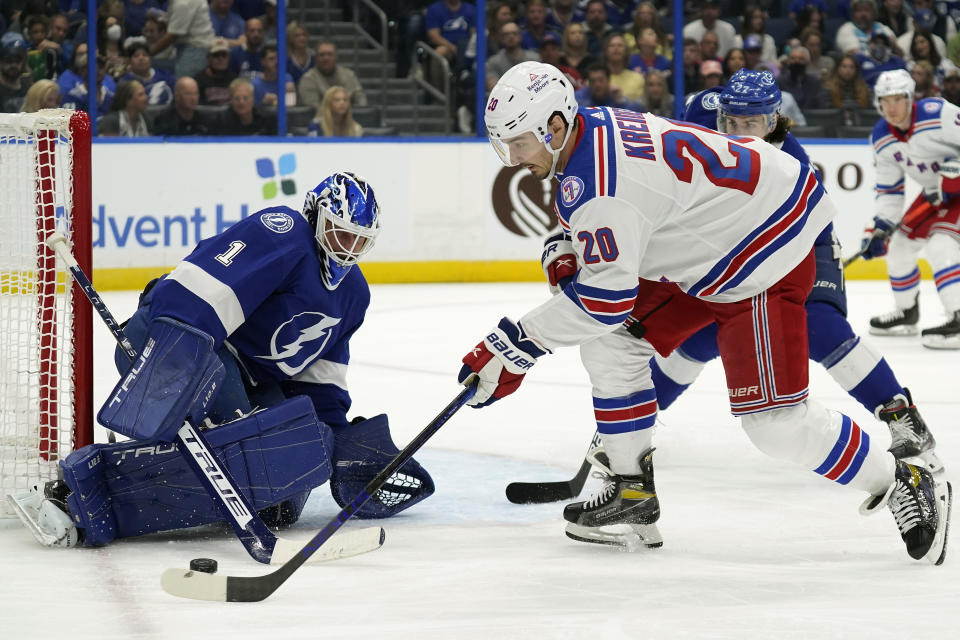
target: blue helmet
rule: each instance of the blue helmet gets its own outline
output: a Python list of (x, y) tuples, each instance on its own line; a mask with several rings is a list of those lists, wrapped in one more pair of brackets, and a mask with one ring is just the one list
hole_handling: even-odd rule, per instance
[(753, 71), (742, 69), (735, 73), (725, 85), (719, 97), (718, 120), (717, 124), (720, 131), (728, 132), (726, 116), (765, 116), (768, 131), (775, 127), (781, 103), (781, 91), (773, 74), (768, 71)]
[(380, 212), (373, 189), (365, 179), (349, 172), (338, 172), (326, 178), (306, 195), (303, 212), (304, 216), (313, 227), (320, 255), (323, 281), (327, 289), (335, 289), (358, 260), (373, 247), (380, 228)]

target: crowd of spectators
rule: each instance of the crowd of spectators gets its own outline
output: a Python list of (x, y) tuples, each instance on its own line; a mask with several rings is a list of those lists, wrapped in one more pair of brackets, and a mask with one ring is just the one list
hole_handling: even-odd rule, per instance
[[(806, 112), (841, 108), (846, 124), (854, 124), (854, 114), (871, 109), (873, 83), (882, 71), (905, 67), (916, 80), (917, 97), (941, 96), (954, 103), (960, 100), (960, 2), (921, 0), (686, 0), (682, 34), (682, 60), (674, 60), (672, 0), (492, 0), (486, 3), (486, 68), (477, 70), (477, 6), (463, 0), (393, 0), (380, 3), (396, 27), (390, 42), (399, 75), (421, 73), (422, 81), (454, 87), (452, 116), (464, 133), (473, 132), (476, 78), (481, 72), (488, 91), (511, 66), (526, 60), (543, 60), (560, 68), (572, 82), (582, 105), (610, 105), (674, 116), (674, 74), (682, 74), (685, 95), (720, 84), (741, 68), (771, 70), (784, 92), (784, 112), (798, 125), (806, 124)], [(355, 71), (339, 62), (336, 44), (293, 20), (286, 23), (287, 59), (282, 65), (277, 51), (277, 0), (101, 0), (92, 22), (97, 34), (96, 65), (99, 79), (94, 108), (100, 135), (268, 135), (276, 132), (275, 108), (279, 103), (308, 110), (312, 117), (302, 133), (327, 136), (358, 136), (364, 133), (353, 112), (368, 105), (368, 95)], [(0, 112), (32, 111), (53, 106), (87, 109), (91, 101), (87, 87), (86, 3), (78, 0), (2, 0), (0, 16)], [(411, 65), (413, 42), (424, 40), (447, 65), (432, 64), (429, 57)]]

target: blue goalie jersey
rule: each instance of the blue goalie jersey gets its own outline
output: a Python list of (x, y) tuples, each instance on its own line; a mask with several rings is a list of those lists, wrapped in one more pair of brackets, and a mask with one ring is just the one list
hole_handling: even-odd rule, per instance
[(215, 237), (201, 241), (190, 255), (153, 289), (150, 318), (171, 317), (212, 334), (218, 347), (225, 342), (254, 382), (277, 382), (285, 395), (308, 394), (312, 398), (319, 417), (332, 426), (345, 423), (345, 414), (350, 404), (346, 380), (350, 338), (363, 321), (370, 297), (368, 285), (359, 269), (351, 269), (334, 292), (323, 285), (313, 227), (297, 211), (283, 206), (264, 209), (242, 220)]

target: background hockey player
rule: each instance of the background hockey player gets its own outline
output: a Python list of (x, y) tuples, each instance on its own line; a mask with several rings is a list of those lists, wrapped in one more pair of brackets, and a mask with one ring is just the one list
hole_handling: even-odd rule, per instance
[[(105, 426), (135, 438), (131, 441), (81, 448), (59, 464), (63, 480), (46, 486), (46, 501), (36, 509), (50, 536), (46, 542), (63, 546), (105, 544), (114, 538), (197, 525), (221, 519), (215, 506), (171, 443), (185, 415), (165, 414), (170, 397), (192, 398), (191, 389), (210, 390), (213, 401), (185, 409), (194, 422), (218, 425), (206, 433), (212, 446), (269, 525), (290, 525), (298, 519), (311, 489), (331, 479), (331, 492), (343, 507), (398, 453), (390, 437), (386, 416), (346, 419), (351, 403), (346, 381), (350, 338), (361, 326), (369, 301), (369, 287), (355, 262), (373, 247), (380, 228), (380, 211), (372, 187), (360, 176), (344, 172), (331, 175), (307, 194), (302, 213), (284, 206), (265, 208), (201, 243), (168, 275), (149, 284), (124, 332), (138, 349), (149, 344), (151, 356), (134, 366), (118, 352), (117, 368), (126, 373), (97, 416)], [(358, 511), (358, 517), (388, 517), (433, 494), (433, 482), (425, 470), (412, 460)], [(76, 529), (71, 529), (70, 518), (52, 506), (68, 509)]]
[[(525, 314), (518, 322), (504, 317), (463, 360), (461, 381), (474, 371), (481, 378), (473, 406), (485, 406), (515, 391), (537, 359), (560, 347), (578, 345), (594, 389), (594, 405), (611, 474), (607, 484), (590, 500), (566, 505), (567, 535), (588, 542), (628, 545), (634, 534), (648, 547), (663, 544), (655, 525), (660, 513), (654, 485), (651, 448), (657, 401), (648, 363), (655, 350), (666, 355), (697, 330), (715, 321), (732, 410), (755, 445), (769, 455), (804, 466), (835, 482), (868, 492), (864, 512), (891, 507), (910, 556), (943, 562), (950, 501), (950, 485), (937, 483), (927, 470), (896, 460), (846, 416), (808, 399), (808, 354), (804, 304), (815, 277), (813, 241), (837, 212), (810, 168), (756, 138), (731, 138), (700, 127), (633, 112), (603, 108), (578, 109), (571, 86), (557, 69), (540, 63), (522, 63), (503, 76), (487, 101), (485, 118), (491, 143), (504, 163), (526, 166), (538, 179), (560, 178), (556, 201), (562, 229), (569, 232), (579, 269), (563, 292)], [(643, 328), (629, 333), (622, 325), (631, 314)]]
[[(807, 329), (811, 359), (822, 364), (841, 387), (869, 411), (888, 424), (892, 439), (890, 450), (895, 457), (926, 466), (930, 471), (939, 472), (943, 467), (934, 453), (935, 441), (912, 401), (909, 391), (902, 387), (883, 356), (855, 334), (846, 317), (847, 305), (840, 246), (831, 222), (818, 235), (814, 244), (816, 271), (814, 284), (805, 304)], [(809, 156), (789, 130), (790, 122), (779, 112), (781, 91), (770, 72), (740, 70), (724, 86), (707, 89), (691, 97), (688, 101), (683, 120), (734, 135), (746, 135), (760, 137), (794, 157), (804, 166), (810, 166)], [(650, 365), (660, 411), (667, 409), (696, 378), (708, 362), (719, 356), (716, 324), (712, 324), (690, 337), (668, 357), (656, 356)], [(546, 264), (547, 273), (557, 273), (559, 268)], [(575, 271), (570, 267), (563, 275), (571, 278)], [(576, 257), (566, 254), (567, 263)]]
[[(870, 319), (870, 333), (882, 335), (915, 335), (919, 320), (918, 302), (920, 275), (916, 257), (923, 249), (933, 271), (937, 291), (947, 316), (946, 323), (921, 330), (921, 342), (929, 348), (960, 349), (960, 109), (940, 98), (926, 98), (913, 103), (915, 82), (907, 71), (896, 70), (881, 73), (874, 88), (875, 104), (883, 117), (871, 133), (876, 169), (876, 213), (872, 227), (865, 231), (861, 254), (867, 259), (886, 255), (887, 268), (896, 307), (894, 311)], [(904, 177), (909, 177), (921, 186), (922, 192), (904, 212)]]

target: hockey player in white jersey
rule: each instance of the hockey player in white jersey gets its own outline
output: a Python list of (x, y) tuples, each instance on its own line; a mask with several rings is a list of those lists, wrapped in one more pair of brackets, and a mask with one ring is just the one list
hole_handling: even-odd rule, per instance
[[(515, 391), (538, 359), (560, 347), (579, 345), (594, 388), (595, 410), (611, 472), (606, 485), (592, 499), (567, 505), (564, 512), (569, 537), (590, 542), (625, 545), (636, 535), (647, 547), (663, 544), (656, 523), (660, 509), (653, 481), (652, 430), (658, 408), (648, 362), (654, 351), (667, 355), (692, 333), (715, 321), (731, 406), (754, 445), (769, 455), (804, 466), (832, 481), (869, 493), (861, 510), (872, 513), (885, 505), (892, 510), (910, 556), (938, 563), (944, 560), (951, 498), (949, 483), (937, 483), (928, 471), (896, 460), (848, 417), (808, 399), (808, 354), (804, 304), (814, 280), (813, 240), (835, 215), (835, 208), (811, 170), (758, 138), (739, 138), (645, 114), (606, 108), (578, 109), (571, 85), (556, 68), (540, 63), (522, 63), (506, 73), (492, 91), (484, 112), (489, 138), (503, 162), (528, 168), (537, 179), (558, 177), (557, 211), (561, 226), (570, 233), (579, 271), (563, 292), (515, 320), (504, 318), (463, 359), (459, 380), (477, 372), (481, 381), (471, 404), (483, 407)], [(642, 340), (622, 325), (630, 315), (642, 325)]]
[[(928, 98), (913, 102), (915, 82), (905, 70), (882, 72), (875, 85), (875, 104), (883, 117), (876, 125), (871, 135), (876, 165), (876, 213), (872, 227), (865, 231), (861, 253), (867, 259), (886, 255), (887, 268), (896, 307), (895, 311), (872, 318), (870, 332), (879, 335), (916, 335), (919, 318), (918, 302), (920, 273), (917, 263), (918, 254), (923, 249), (932, 268), (937, 291), (947, 315), (947, 322), (922, 330), (920, 339), (926, 347), (944, 349), (960, 349), (960, 109), (940, 98)], [(922, 194), (904, 211), (904, 177), (909, 177), (921, 185)]]

